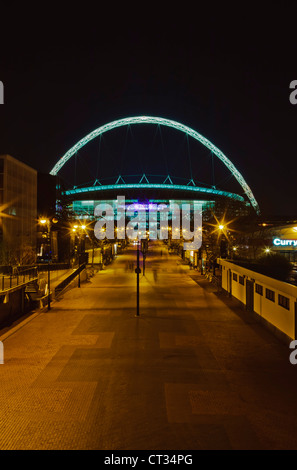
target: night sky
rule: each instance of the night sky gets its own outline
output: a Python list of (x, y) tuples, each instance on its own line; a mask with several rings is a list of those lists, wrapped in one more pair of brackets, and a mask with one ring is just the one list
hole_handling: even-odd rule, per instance
[(113, 120), (136, 115), (152, 115), (176, 120), (193, 128), (206, 137), (225, 153), (243, 175), (251, 188), (264, 215), (297, 217), (296, 201), (297, 153), (297, 107), (289, 102), (291, 80), (297, 80), (296, 9), (293, 2), (286, 2), (286, 7), (277, 7), (271, 4), (261, 12), (256, 3), (239, 4), (230, 8), (226, 2), (221, 10), (213, 3), (207, 12), (198, 2), (148, 3), (112, 3), (105, 9), (100, 2), (95, 10), (88, 2), (72, 8), (63, 18), (60, 8), (52, 4), (30, 11), (27, 4), (22, 12), (14, 5), (2, 12), (0, 34), (0, 80), (4, 83), (5, 103), (0, 106), (0, 154), (7, 153), (24, 162), (41, 172), (49, 172), (60, 157), (79, 140), (94, 129)]

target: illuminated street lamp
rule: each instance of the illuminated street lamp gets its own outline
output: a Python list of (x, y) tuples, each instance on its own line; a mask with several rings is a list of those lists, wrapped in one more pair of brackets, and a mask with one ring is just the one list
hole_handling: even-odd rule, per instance
[(50, 270), (51, 250), (51, 230), (52, 224), (56, 224), (59, 220), (55, 217), (51, 219), (41, 218), (39, 221), (42, 226), (43, 226), (47, 225), (48, 237), (48, 310), (52, 309), (51, 308), (50, 299)]
[(220, 257), (226, 257), (227, 251), (227, 241), (225, 233), (226, 226), (222, 223), (218, 223), (217, 228), (217, 229), (219, 232), (218, 237), (220, 253)]
[(78, 285), (79, 289), (81, 287), (80, 276), (81, 259), (81, 255), (82, 243), (81, 244), (82, 239), (81, 238), (82, 234), (86, 229), (86, 225), (82, 224), (83, 225), (80, 225), (74, 224), (72, 230), (74, 233), (78, 232), (78, 237), (79, 241), (78, 246), (78, 263), (79, 267), (78, 274)]

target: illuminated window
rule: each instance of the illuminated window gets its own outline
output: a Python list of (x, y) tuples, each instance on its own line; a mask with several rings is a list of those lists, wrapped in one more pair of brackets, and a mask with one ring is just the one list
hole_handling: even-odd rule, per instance
[(258, 284), (256, 284), (255, 287), (256, 294), (257, 293), (262, 296), (263, 296), (263, 286)]
[(279, 294), (278, 297), (278, 304), (284, 308), (288, 310), (290, 309), (290, 302), (289, 298), (288, 298), (284, 296)]
[(244, 277), (243, 276), (239, 276), (239, 283), (242, 285), (244, 285)]
[(271, 301), (274, 302), (275, 302), (275, 292), (271, 290), (266, 288), (266, 298)]

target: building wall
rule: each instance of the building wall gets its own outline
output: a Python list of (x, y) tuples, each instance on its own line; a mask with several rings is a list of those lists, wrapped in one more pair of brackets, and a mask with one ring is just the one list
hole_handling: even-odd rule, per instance
[(243, 305), (247, 306), (247, 281), (252, 281), (253, 285), (253, 311), (275, 328), (291, 339), (295, 339), (297, 329), (295, 324), (296, 318), (297, 286), (282, 282), (236, 265), (220, 258), (217, 263), (221, 266), (222, 282), (222, 288), (228, 292), (234, 297), (240, 301)]
[(8, 155), (2, 155), (0, 158), (0, 204), (2, 207), (2, 216), (0, 216), (2, 229), (1, 236), (5, 249), (20, 249), (26, 246), (31, 246), (35, 251), (36, 245), (36, 230), (37, 208), (37, 171), (23, 163)]
[[(271, 242), (271, 249), (273, 252), (282, 254), (288, 258), (291, 262), (296, 263), (297, 261), (297, 246), (294, 246), (297, 241), (297, 228), (296, 224), (289, 224), (291, 225), (276, 227), (274, 229), (273, 236)], [(277, 241), (278, 245), (275, 245), (273, 241)]]
[[(249, 235), (249, 240), (245, 242), (249, 247), (248, 253), (251, 258), (263, 255), (265, 252), (278, 253), (286, 257), (291, 263), (297, 263), (297, 222), (292, 221), (292, 223), (288, 223), (284, 225), (263, 224), (261, 230), (254, 232)], [(277, 240), (277, 244), (275, 244), (274, 240)]]

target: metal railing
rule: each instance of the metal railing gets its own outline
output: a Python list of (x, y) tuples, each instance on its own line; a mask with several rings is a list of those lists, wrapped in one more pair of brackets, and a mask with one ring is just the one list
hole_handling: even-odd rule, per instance
[(85, 264), (81, 264), (78, 268), (65, 279), (55, 287), (55, 296), (59, 295), (79, 274), (84, 270), (86, 266)]
[(5, 290), (14, 288), (26, 283), (30, 282), (38, 277), (37, 267), (31, 267), (33, 268), (29, 268), (19, 271), (18, 269), (14, 270), (9, 274), (4, 274), (0, 275), (0, 290), (3, 291)]
[(49, 265), (46, 261), (45, 263), (39, 263), (37, 264), (37, 268), (38, 272), (47, 272), (48, 270), (53, 271), (57, 271), (70, 269), (70, 263), (49, 263)]

